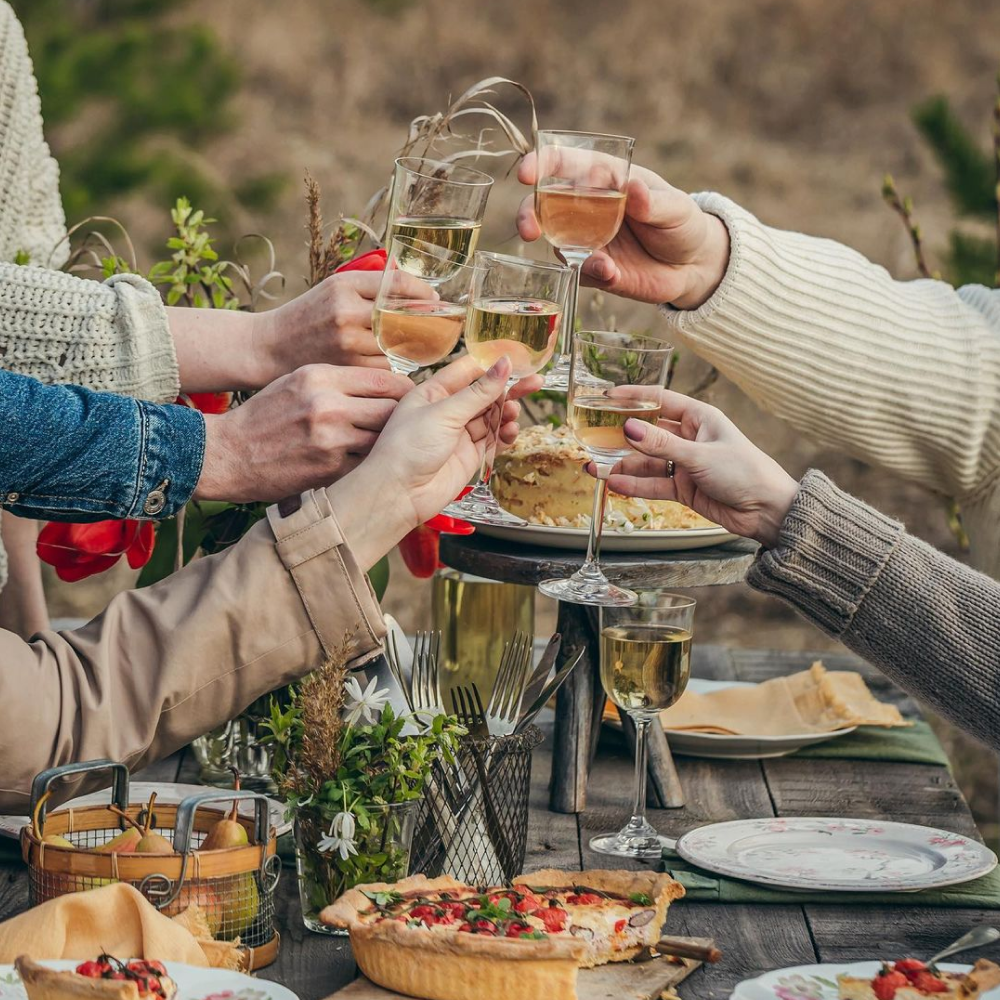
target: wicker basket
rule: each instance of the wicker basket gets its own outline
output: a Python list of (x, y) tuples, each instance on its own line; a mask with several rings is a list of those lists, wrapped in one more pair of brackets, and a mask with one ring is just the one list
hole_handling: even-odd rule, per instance
[[(29, 868), (29, 895), (31, 906), (62, 895), (121, 881), (134, 885), (156, 907), (170, 917), (195, 903), (203, 909), (216, 939), (239, 940), (247, 953), (247, 969), (261, 968), (277, 958), (279, 939), (274, 927), (274, 895), (281, 869), (273, 830), (269, 829), (267, 798), (256, 792), (211, 790), (185, 798), (179, 805), (155, 805), (151, 828), (173, 841), (174, 854), (105, 853), (98, 850), (129, 826), (111, 810), (113, 805), (144, 825), (146, 805), (129, 803), (129, 776), (126, 766), (109, 761), (97, 761), (51, 769), (38, 775), (32, 785), (31, 814), (38, 808), (38, 829), (25, 826), (21, 836), (22, 855)], [(112, 804), (108, 805), (46, 811), (45, 798), (55, 780), (106, 770), (113, 774)], [(203, 809), (208, 803), (229, 804), (233, 799), (254, 800), (255, 818), (237, 817), (249, 834), (247, 846), (203, 851), (197, 849), (215, 823), (227, 815), (225, 808)], [(45, 835), (60, 835), (74, 845), (73, 849), (43, 842)]]

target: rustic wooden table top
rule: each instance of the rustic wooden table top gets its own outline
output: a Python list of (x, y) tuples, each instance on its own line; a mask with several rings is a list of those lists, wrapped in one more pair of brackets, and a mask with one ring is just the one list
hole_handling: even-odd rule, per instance
[[(779, 815), (839, 815), (920, 823), (978, 836), (970, 811), (946, 767), (867, 761), (781, 758), (756, 762), (698, 760), (680, 757), (678, 765), (688, 804), (681, 810), (651, 811), (651, 819), (663, 833), (674, 837), (708, 822)], [(927, 957), (976, 924), (1000, 922), (1000, 912), (980, 909), (825, 905), (735, 905), (680, 902), (671, 909), (667, 928), (672, 935), (713, 936), (725, 953), (721, 963), (696, 971), (679, 989), (684, 1000), (724, 1000), (738, 981), (774, 968), (825, 961), (848, 961), (909, 955)], [(526, 869), (606, 867), (606, 860), (586, 847), (593, 833), (619, 827), (625, 821), (632, 766), (626, 755), (603, 749), (592, 773), (586, 812), (576, 816), (546, 811), (551, 748), (548, 740), (535, 753)], [(281, 957), (260, 976), (286, 984), (304, 1000), (320, 1000), (346, 984), (356, 975), (348, 941), (311, 934), (302, 926), (293, 872), (285, 871), (278, 891), (277, 910), (282, 940)], [(758, 681), (807, 667), (816, 657), (809, 654), (729, 649), (711, 646), (694, 647), (694, 675), (701, 677)], [(917, 715), (917, 706), (873, 669), (850, 656), (823, 654), (826, 666), (861, 670), (878, 697), (895, 702), (909, 715)], [(27, 874), (24, 866), (7, 864), (0, 880), (0, 920), (11, 916), (27, 906)], [(189, 756), (176, 755), (143, 772), (142, 780), (194, 781), (198, 770)], [(1000, 961), (1000, 946), (994, 945), (982, 954)]]

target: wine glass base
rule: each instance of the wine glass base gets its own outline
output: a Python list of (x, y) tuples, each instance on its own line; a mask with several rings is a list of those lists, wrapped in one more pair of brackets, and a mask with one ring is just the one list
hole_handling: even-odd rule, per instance
[(470, 501), (468, 496), (461, 500), (450, 503), (441, 512), (446, 515), (473, 523), (501, 526), (525, 526), (527, 521), (510, 513), (499, 506), (495, 500), (491, 503), (487, 501)]
[(590, 849), (598, 853), (619, 857), (642, 860), (661, 860), (664, 848), (672, 848), (675, 842), (654, 833), (650, 835), (632, 836), (621, 831), (594, 836), (589, 842)]
[(557, 600), (569, 603), (615, 607), (627, 607), (635, 605), (639, 596), (633, 591), (613, 585), (606, 581), (582, 581), (574, 577), (565, 579), (551, 579), (540, 582), (538, 588), (540, 592)]
[(543, 389), (568, 393), (570, 377), (571, 359), (569, 355), (560, 355), (555, 361), (552, 366), (545, 374), (543, 385)]

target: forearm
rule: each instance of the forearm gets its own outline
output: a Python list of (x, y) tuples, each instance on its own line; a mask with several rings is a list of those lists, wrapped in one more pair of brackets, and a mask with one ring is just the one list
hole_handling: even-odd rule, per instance
[(385, 628), (362, 568), (344, 537), (355, 528), (348, 510), (341, 525), (325, 492), (303, 494), (300, 509), (283, 517), (275, 507), (239, 543), (220, 555), (198, 559), (159, 585), (117, 595), (103, 614), (76, 632), (45, 633), (30, 644), (1, 631), (0, 730), (6, 733), (0, 810), (22, 811), (34, 773), (65, 762), (108, 757), (136, 768), (168, 754), (242, 710), (253, 700), (340, 655), (357, 664), (376, 654)]
[(957, 291), (940, 281), (894, 282), (887, 272), (850, 249), (832, 241), (771, 229), (720, 195), (695, 196), (704, 209), (721, 217), (729, 229), (731, 246), (728, 270), (720, 286), (704, 305), (690, 312), (669, 310), (664, 313), (678, 339), (717, 367), (758, 403), (819, 442), (897, 472), (947, 494), (960, 495), (974, 490), (1000, 463), (1000, 294), (972, 288)]
[(49, 627), (49, 622), (40, 564), (36, 550), (39, 525), (37, 521), (24, 520), (4, 511), (0, 513), (0, 539), (8, 557), (7, 583), (0, 583), (0, 630), (8, 630), (25, 639)]
[(261, 388), (279, 374), (268, 362), (260, 334), (266, 321), (262, 316), (236, 310), (200, 309), (168, 307), (166, 311), (170, 329), (176, 351), (182, 392), (211, 392), (237, 390), (253, 390)]
[(883, 670), (888, 676), (984, 742), (1000, 748), (1000, 584), (907, 535), (903, 527), (837, 488), (819, 472), (808, 472), (785, 519), (777, 546), (761, 554), (747, 575), (750, 586), (782, 598), (819, 627)]

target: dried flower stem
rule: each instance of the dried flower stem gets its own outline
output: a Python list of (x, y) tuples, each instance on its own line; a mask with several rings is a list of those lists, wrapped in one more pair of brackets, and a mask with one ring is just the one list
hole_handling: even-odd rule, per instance
[(994, 190), (996, 213), (996, 249), (997, 253), (996, 270), (994, 278), (994, 287), (1000, 287), (1000, 73), (998, 73), (997, 80), (998, 93), (994, 104), (993, 125), (993, 147), (995, 174), (996, 181)]
[(901, 197), (890, 174), (886, 174), (883, 181), (882, 190), (883, 199), (900, 217), (906, 227), (911, 243), (918, 270), (922, 277), (929, 278), (940, 278), (940, 273), (929, 268), (923, 247), (921, 226), (916, 222), (913, 213), (913, 202), (909, 196)]

